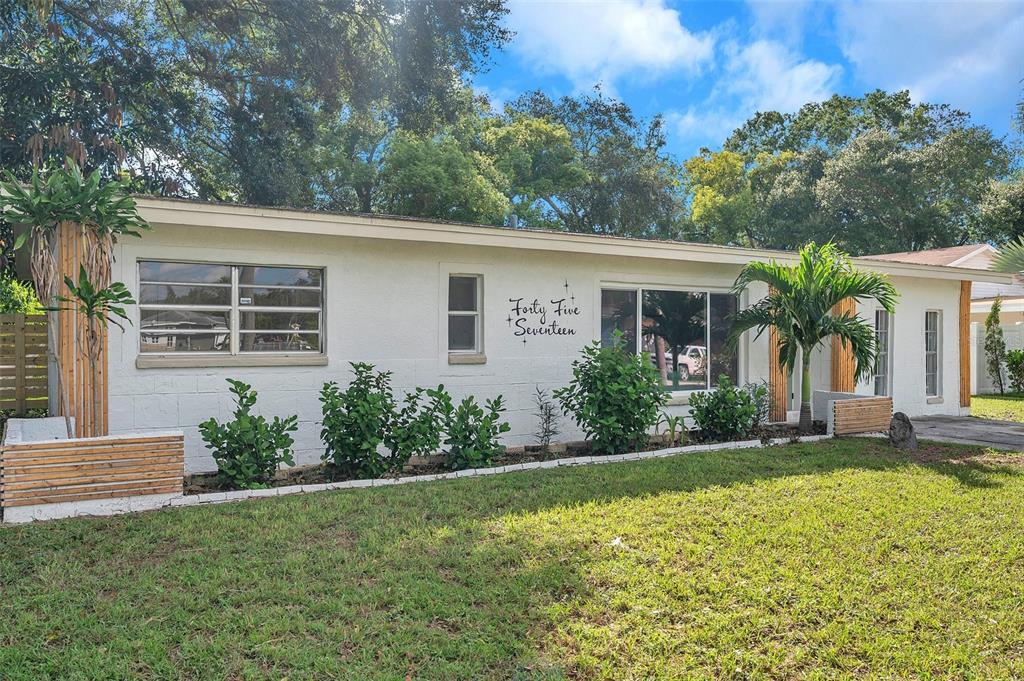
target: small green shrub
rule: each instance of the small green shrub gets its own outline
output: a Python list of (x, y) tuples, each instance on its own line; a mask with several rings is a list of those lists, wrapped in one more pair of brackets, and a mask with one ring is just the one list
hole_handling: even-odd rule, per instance
[(757, 396), (762, 388), (759, 387), (752, 391), (746, 387), (736, 387), (727, 376), (723, 375), (719, 379), (716, 389), (708, 392), (695, 392), (690, 395), (689, 402), (692, 417), (704, 440), (709, 441), (727, 441), (747, 439), (751, 436), (757, 424), (758, 413)]
[(236, 409), (233, 420), (221, 425), (213, 417), (199, 425), (199, 430), (204, 441), (211, 450), (218, 467), (218, 477), (223, 486), (244, 489), (257, 489), (267, 487), (281, 464), (294, 465), (291, 448), (294, 441), (289, 433), (297, 431), (297, 416), (291, 416), (283, 420), (276, 415), (271, 423), (263, 415), (254, 415), (250, 413), (257, 400), (257, 393), (247, 383), (227, 378), (236, 401)]
[(325, 382), (320, 393), (323, 417), (321, 437), (326, 449), (322, 458), (330, 474), (334, 477), (378, 478), (393, 468), (393, 461), (379, 450), (385, 440), (395, 407), (390, 381), (391, 372), (377, 372), (372, 364), (351, 363), (354, 378), (344, 391), (334, 382)]
[(20, 282), (0, 269), (0, 314), (43, 314), (43, 309), (37, 298), (33, 286)]
[(549, 398), (547, 392), (536, 386), (534, 398), (535, 410), (534, 414), (538, 422), (537, 430), (534, 434), (542, 453), (548, 453), (553, 439), (560, 433), (558, 412), (556, 404)]
[(660, 386), (657, 372), (644, 357), (627, 351), (621, 337), (617, 337), (609, 347), (602, 347), (599, 341), (583, 348), (582, 357), (572, 363), (573, 378), (568, 385), (553, 392), (561, 404), (563, 412), (574, 417), (576, 423), (592, 442), (593, 451), (598, 454), (615, 454), (636, 450), (647, 444), (649, 430), (657, 424), (660, 415), (659, 408), (668, 398)]
[(450, 401), (446, 404), (445, 425), (446, 465), (451, 471), (486, 466), (495, 457), (503, 452), (504, 448), (498, 441), (500, 435), (510, 430), (510, 425), (506, 422), (501, 421), (501, 415), (505, 410), (502, 396), (498, 395), (495, 399), (486, 401), (484, 407), (480, 406), (472, 396), (466, 398), (455, 407)]
[(394, 412), (384, 439), (385, 444), (391, 452), (392, 469), (399, 472), (412, 456), (423, 456), (432, 454), (438, 451), (440, 447), (445, 415), (451, 410), (451, 398), (445, 390), (442, 384), (435, 389), (416, 388), (413, 392), (406, 394), (401, 407)]
[(664, 439), (664, 443), (670, 447), (678, 446), (684, 445), (688, 438), (688, 433), (685, 424), (685, 417), (682, 415), (670, 415), (662, 412), (657, 425), (664, 425), (664, 429), (662, 435)]
[(1010, 350), (1006, 353), (1006, 365), (1012, 392), (1017, 393), (1024, 392), (1024, 350), (1018, 349)]
[(751, 397), (755, 405), (754, 430), (769, 423), (771, 404), (769, 389), (766, 379), (756, 383), (748, 383), (744, 385), (742, 389), (746, 391)]

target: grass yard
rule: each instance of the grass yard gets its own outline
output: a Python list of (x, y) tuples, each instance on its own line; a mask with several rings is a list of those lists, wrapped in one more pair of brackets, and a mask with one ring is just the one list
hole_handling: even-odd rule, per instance
[(1024, 677), (1024, 469), (1014, 457), (993, 458), (973, 448), (926, 444), (915, 460), (895, 453), (880, 441), (866, 438), (765, 450), (712, 452), (644, 462), (528, 472), (494, 477), (299, 496), (119, 517), (0, 528), (0, 676), (4, 679), (164, 678), (541, 679), (932, 677)]
[(1024, 395), (1018, 394), (1008, 394), (1006, 395), (976, 395), (971, 397), (971, 414), (977, 417), (1019, 422), (1024, 422)]

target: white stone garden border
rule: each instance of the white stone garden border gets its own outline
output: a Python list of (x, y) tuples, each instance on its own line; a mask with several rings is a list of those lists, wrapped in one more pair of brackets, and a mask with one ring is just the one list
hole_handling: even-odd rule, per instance
[(682, 454), (722, 450), (756, 449), (793, 443), (810, 443), (831, 439), (832, 435), (815, 435), (792, 438), (774, 438), (767, 441), (755, 440), (675, 447), (658, 450), (623, 454), (573, 457), (493, 467), (393, 478), (366, 479), (316, 484), (296, 485), (254, 490), (242, 490), (186, 495), (159, 495), (22, 507), (14, 517), (5, 516), (5, 525), (73, 517), (98, 517), (175, 507), (199, 506), (262, 498), (335, 490), (386, 486), (491, 475), (530, 470), (636, 461), (674, 456)]

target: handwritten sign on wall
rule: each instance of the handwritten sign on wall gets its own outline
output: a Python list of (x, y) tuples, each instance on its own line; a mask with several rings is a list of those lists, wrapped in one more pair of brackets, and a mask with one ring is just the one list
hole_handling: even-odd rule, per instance
[(571, 324), (582, 314), (567, 279), (563, 284), (564, 293), (558, 297), (533, 298), (521, 297), (509, 297), (510, 307), (507, 322), (513, 333), (525, 345), (530, 338), (548, 336), (575, 336), (577, 331)]

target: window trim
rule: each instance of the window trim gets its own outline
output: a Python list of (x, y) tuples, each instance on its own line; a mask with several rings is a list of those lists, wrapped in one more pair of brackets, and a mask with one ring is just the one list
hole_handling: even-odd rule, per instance
[[(937, 309), (925, 309), (924, 314), (923, 325), (922, 329), (924, 346), (923, 350), (924, 366), (924, 389), (925, 397), (930, 399), (943, 397), (942, 366), (942, 311)], [(929, 353), (927, 349), (928, 323), (928, 317), (931, 313), (935, 315), (935, 355), (936, 359), (935, 384), (935, 393), (930, 393), (928, 389), (928, 362), (927, 358)]]
[[(636, 333), (637, 354), (642, 354), (643, 295), (644, 291), (670, 291), (686, 293), (705, 293), (705, 348), (706, 356), (710, 357), (710, 313), (711, 295), (735, 295), (737, 310), (743, 308), (743, 299), (741, 295), (734, 294), (731, 288), (718, 286), (696, 287), (688, 285), (649, 283), (633, 283), (626, 281), (599, 281), (597, 289), (597, 301), (595, 318), (596, 326), (596, 340), (602, 341), (602, 294), (603, 290), (635, 291), (637, 300)], [(716, 389), (712, 382), (708, 370), (704, 388), (671, 390), (664, 391), (671, 397), (668, 406), (687, 403), (687, 396), (699, 392), (709, 392)], [(744, 344), (737, 344), (736, 363), (737, 367), (736, 385), (744, 385), (747, 372), (744, 369), (745, 351)]]
[[(136, 345), (136, 364), (137, 368), (166, 367), (304, 365), (322, 366), (327, 364), (327, 341), (326, 334), (327, 312), (327, 267), (323, 265), (286, 264), (275, 262), (246, 262), (154, 257), (137, 257), (135, 263), (135, 274), (140, 300), (143, 281), (141, 270), (142, 262), (225, 266), (231, 269), (231, 283), (163, 282), (144, 282), (148, 284), (230, 288), (230, 303), (226, 305), (135, 304), (139, 335)], [(229, 351), (167, 352), (143, 352), (141, 347), (143, 330), (141, 323), (142, 310), (186, 310), (228, 312), (229, 334)], [(289, 268), (316, 270), (320, 272), (320, 307), (240, 306), (240, 288), (260, 288), (310, 290), (314, 288), (290, 285), (243, 285), (239, 283), (239, 270), (244, 267)], [(242, 312), (290, 312), (318, 314), (318, 331), (268, 330), (241, 330), (241, 316)], [(301, 335), (319, 335), (319, 350), (241, 350), (241, 337), (243, 333), (295, 333)], [(187, 329), (176, 333), (183, 335), (198, 335), (209, 331)]]
[(886, 330), (885, 357), (885, 393), (880, 395), (877, 391), (877, 379), (881, 375), (877, 373), (877, 361), (875, 369), (872, 374), (872, 386), (873, 394), (877, 396), (891, 397), (893, 390), (893, 371), (894, 367), (893, 358), (894, 343), (893, 328), (895, 315), (888, 312), (885, 308), (877, 307), (874, 312), (874, 330), (876, 341), (878, 336), (878, 314), (884, 314), (887, 320)]
[[(464, 361), (468, 357), (484, 357), (483, 318), (484, 275), (480, 273), (453, 271), (447, 273), (445, 281), (447, 285), (445, 296), (445, 318), (446, 324), (445, 328), (447, 352), (450, 358), (458, 358), (455, 363), (466, 364), (475, 364), (480, 362)], [(449, 331), (450, 325), (449, 319), (453, 316), (471, 316), (475, 318), (474, 331), (474, 347), (470, 349), (452, 349)], [(450, 288), (452, 278), (472, 278), (475, 282), (475, 295), (476, 309), (471, 311), (465, 310), (451, 310), (451, 301)]]

